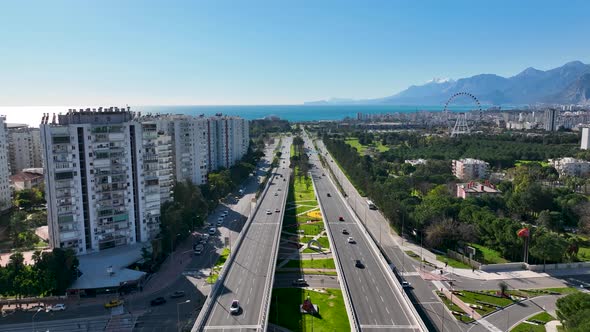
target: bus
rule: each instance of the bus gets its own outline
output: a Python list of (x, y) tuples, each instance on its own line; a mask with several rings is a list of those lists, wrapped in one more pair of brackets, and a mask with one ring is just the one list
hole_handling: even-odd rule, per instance
[(374, 210), (378, 209), (377, 208), (375, 204), (370, 200), (367, 200), (367, 204), (369, 208), (369, 209)]

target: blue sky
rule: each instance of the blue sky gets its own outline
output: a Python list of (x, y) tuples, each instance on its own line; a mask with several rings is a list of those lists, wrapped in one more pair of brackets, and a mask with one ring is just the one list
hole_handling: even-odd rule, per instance
[(530, 66), (540, 69), (549, 69), (573, 60), (590, 61), (590, 45), (587, 41), (590, 24), (590, 1), (489, 1), (485, 2), (465, 1), (336, 1), (321, 0), (302, 1), (223, 1), (52, 1), (4, 1), (0, 7), (0, 106), (128, 104), (133, 105), (220, 104), (293, 104), (332, 97), (370, 98), (391, 95), (413, 84), (420, 84), (434, 77), (458, 78), (483, 73), (511, 76)]

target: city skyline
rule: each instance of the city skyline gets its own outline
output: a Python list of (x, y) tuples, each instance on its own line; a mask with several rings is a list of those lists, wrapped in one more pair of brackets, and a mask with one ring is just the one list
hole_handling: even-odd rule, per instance
[(0, 86), (4, 93), (0, 100), (2, 106), (115, 105), (216, 105), (295, 104), (334, 97), (373, 98), (394, 94), (413, 84), (423, 84), (434, 77), (457, 78), (483, 73), (511, 76), (530, 66), (545, 70), (576, 59), (586, 63), (589, 46), (579, 42), (581, 33), (590, 27), (583, 14), (590, 5), (584, 2), (570, 2), (557, 6), (549, 2), (499, 3), (486, 7), (462, 1), (447, 3), (430, 2), (416, 9), (406, 4), (376, 1), (369, 4), (348, 4), (341, 6), (334, 2), (304, 2), (287, 6), (265, 1), (233, 3), (177, 2), (173, 5), (138, 2), (88, 4), (63, 1), (50, 3), (36, 2), (32, 7), (7, 3), (3, 22), (7, 28), (0, 32), (6, 51), (0, 56), (3, 75)]

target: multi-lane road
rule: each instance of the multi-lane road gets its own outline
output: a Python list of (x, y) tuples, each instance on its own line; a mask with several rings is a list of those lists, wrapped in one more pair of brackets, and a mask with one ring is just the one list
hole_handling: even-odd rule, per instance
[[(420, 331), (421, 326), (417, 323), (417, 319), (404, 301), (400, 286), (392, 284), (397, 281), (387, 275), (390, 271), (380, 263), (379, 258), (371, 247), (368, 239), (362, 232), (361, 227), (354, 218), (334, 185), (330, 180), (321, 165), (317, 155), (311, 151), (310, 161), (314, 166), (311, 171), (318, 197), (327, 226), (327, 230), (331, 233), (333, 240), (333, 251), (338, 255), (356, 317), (361, 331), (369, 331), (373, 330)], [(357, 267), (357, 259), (362, 263), (361, 267)], [(311, 142), (306, 140), (307, 146), (312, 147)], [(354, 242), (349, 242), (348, 237), (353, 237)]]
[[(209, 286), (195, 285), (182, 275), (178, 274), (173, 276), (162, 285), (161, 289), (153, 292), (147, 291), (129, 294), (125, 298), (124, 312), (131, 312), (134, 319), (139, 316), (134, 331), (141, 332), (153, 332), (178, 331), (177, 320), (184, 324), (202, 305), (208, 293)], [(185, 262), (185, 271), (203, 276), (203, 271), (208, 271), (218, 258), (219, 254), (226, 245), (223, 240), (226, 237), (230, 239), (230, 243), (234, 243), (243, 226), (243, 221), (250, 212), (252, 198), (259, 187), (259, 179), (265, 174), (268, 169), (274, 153), (272, 144), (265, 151), (265, 157), (258, 163), (256, 171), (256, 177), (251, 177), (243, 183), (244, 195), (239, 200), (233, 199), (220, 205), (218, 209), (207, 217), (207, 221), (215, 223), (222, 210), (228, 210), (229, 214), (219, 228), (216, 236), (210, 237), (205, 247), (205, 251), (200, 255), (192, 255), (192, 248), (188, 245), (180, 245), (174, 255), (174, 266), (178, 262)], [(37, 331), (103, 331), (110, 318), (110, 311), (104, 308), (104, 303), (117, 296), (111, 295), (71, 302), (67, 302), (67, 310), (60, 312), (40, 312), (32, 319), (35, 313), (18, 311), (5, 317), (0, 317), (0, 331), (31, 331), (33, 320)], [(150, 306), (150, 300), (161, 295), (169, 300), (166, 304), (154, 307)], [(185, 291), (186, 296), (178, 299), (170, 299), (169, 295), (176, 291)], [(168, 273), (161, 270), (159, 273)], [(185, 241), (191, 242), (192, 238)], [(207, 231), (206, 226), (203, 231)], [(158, 281), (149, 281), (153, 283)]]
[[(283, 139), (282, 157), (270, 180), (266, 193), (261, 196), (258, 202), (259, 206), (252, 217), (248, 228), (243, 235), (241, 246), (226, 268), (225, 278), (212, 297), (211, 308), (204, 308), (204, 326), (204, 330), (261, 329), (266, 318), (263, 317), (272, 286), (269, 282), (273, 277), (279, 236), (283, 215), (283, 211), (288, 191), (290, 169), (288, 156), (291, 143), (291, 138)], [(238, 300), (241, 308), (237, 315), (231, 315), (230, 306), (233, 300)]]

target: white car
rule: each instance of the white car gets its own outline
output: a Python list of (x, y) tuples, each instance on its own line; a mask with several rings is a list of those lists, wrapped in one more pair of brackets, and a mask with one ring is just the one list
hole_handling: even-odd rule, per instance
[(267, 215), (271, 215), (272, 214), (271, 210), (267, 209), (266, 212)]
[(348, 240), (347, 238), (348, 243), (355, 243), (355, 239), (354, 241), (353, 237), (348, 237)]
[(209, 234), (212, 235), (214, 235), (216, 232), (216, 228), (212, 227), (209, 229)]
[(274, 196), (278, 196), (278, 192), (276, 192), (275, 191)]
[(412, 288), (412, 287), (411, 283), (410, 283), (406, 281), (402, 281), (401, 285), (402, 285), (403, 288)]
[(230, 307), (230, 313), (233, 314), (238, 314), (240, 310), (240, 306), (239, 301), (234, 299), (231, 304)]
[(64, 304), (56, 304), (48, 308), (49, 311), (64, 311), (66, 309), (66, 305)]
[(278, 209), (277, 207), (275, 210), (276, 213), (279, 213), (280, 211), (279, 207)]
[(229, 210), (225, 210), (222, 212), (222, 216), (224, 217), (227, 216), (229, 212), (227, 211)]

